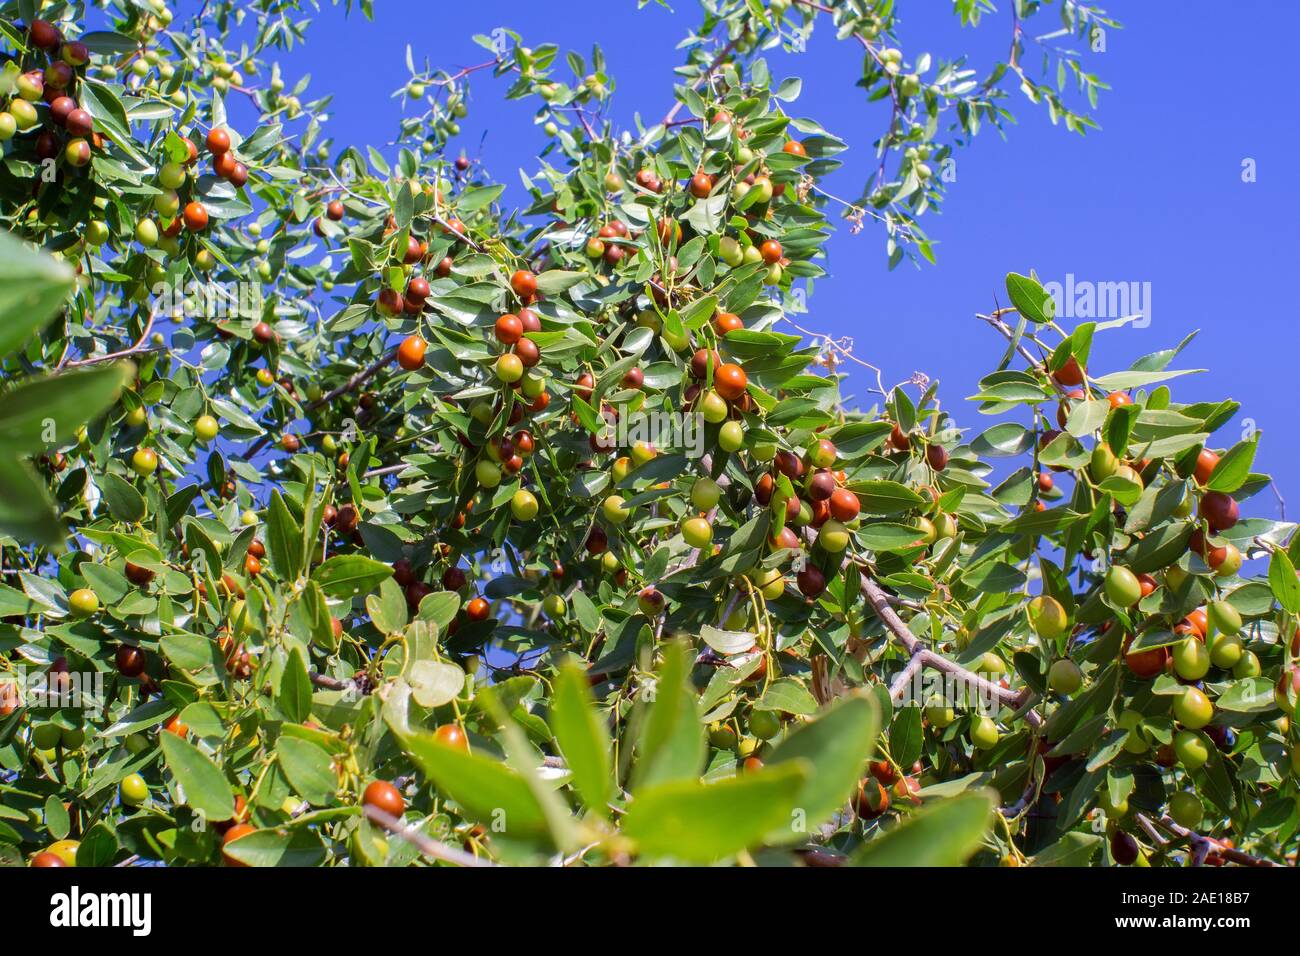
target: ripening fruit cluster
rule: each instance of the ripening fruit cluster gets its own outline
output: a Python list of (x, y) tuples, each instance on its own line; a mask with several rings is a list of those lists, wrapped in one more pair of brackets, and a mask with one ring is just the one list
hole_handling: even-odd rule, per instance
[[(44, 68), (32, 64), (14, 79), (12, 95), (0, 103), (0, 143), (19, 137), (18, 147), (31, 150), (31, 156), (38, 161), (61, 160), (69, 169), (78, 169), (90, 163), (96, 151), (102, 151), (104, 143), (91, 115), (78, 101), (79, 87), (90, 59), (90, 51), (82, 41), (65, 39), (60, 29), (47, 20), (33, 19), (26, 35), (35, 54), (45, 62)], [(87, 241), (93, 245), (103, 241), (103, 223), (95, 219), (94, 227), (87, 230)], [(43, 114), (36, 107), (39, 102), (47, 107)]]
[[(1275, 646), (1251, 640), (1230, 586), (1244, 559), (1235, 543), (1225, 537), (1240, 521), (1240, 506), (1231, 493), (1210, 487), (1220, 472), (1221, 454), (1209, 448), (1194, 448), (1168, 460), (1129, 460), (1110, 446), (1111, 432), (1103, 427), (1086, 464), (1074, 470), (1078, 485), (1121, 491), (1127, 483), (1142, 491), (1152, 483), (1186, 482), (1186, 491), (1165, 516), (1182, 524), (1186, 553), (1166, 553), (1165, 565), (1138, 571), (1116, 561), (1095, 576), (1092, 592), (1080, 596), (1052, 591), (1034, 596), (1026, 605), (1027, 622), (1050, 660), (1045, 683), (1052, 694), (1066, 699), (1089, 691), (1093, 679), (1119, 657), (1127, 677), (1125, 694), (1143, 700), (1143, 686), (1159, 679), (1171, 682), (1141, 709), (1118, 702), (1113, 726), (1122, 736), (1122, 752), (1139, 761), (1153, 760), (1165, 773), (1171, 790), (1165, 810), (1174, 821), (1191, 829), (1202, 825), (1207, 811), (1192, 776), (1218, 753), (1231, 753), (1242, 721), (1236, 713), (1221, 714), (1215, 703), (1221, 687), (1263, 676), (1265, 655), (1277, 661)], [(1065, 430), (1076, 404), (1103, 397), (1114, 414), (1135, 404), (1126, 392), (1088, 393), (1086, 369), (1072, 356), (1049, 375), (1063, 394), (1056, 423)], [(1128, 800), (1115, 804), (1101, 800), (1112, 834), (1110, 853), (1116, 863), (1132, 863), (1142, 857)], [(1260, 733), (1286, 736), (1300, 683), (1300, 669), (1285, 660), (1273, 700), (1285, 716), (1260, 726)], [(1039, 435), (1039, 451), (1069, 441), (1053, 428)], [(1044, 470), (1036, 480), (1040, 497), (1056, 492), (1056, 481)], [(1049, 772), (1071, 759), (1054, 756), (1047, 760)], [(1114, 503), (1118, 521), (1124, 521), (1124, 506)], [(1069, 471), (1065, 465), (1052, 465), (1051, 471)]]

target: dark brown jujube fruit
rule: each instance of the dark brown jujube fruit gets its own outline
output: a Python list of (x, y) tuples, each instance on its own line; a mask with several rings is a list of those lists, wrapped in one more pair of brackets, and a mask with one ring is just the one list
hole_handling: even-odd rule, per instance
[(121, 643), (115, 651), (115, 664), (119, 673), (124, 677), (133, 678), (140, 676), (144, 672), (146, 665), (146, 655), (141, 649), (135, 646)]
[(1110, 846), (1111, 854), (1117, 865), (1131, 865), (1137, 860), (1139, 853), (1139, 847), (1137, 841), (1131, 834), (1121, 831), (1117, 831), (1111, 835)]
[(819, 597), (826, 589), (826, 580), (822, 571), (814, 565), (808, 565), (798, 573), (796, 578), (799, 589), (809, 599)]
[(810, 498), (814, 501), (825, 501), (830, 499), (836, 487), (835, 476), (829, 471), (824, 470), (816, 472), (809, 481), (808, 490)]
[(779, 450), (775, 457), (775, 463), (778, 470), (792, 481), (801, 477), (804, 472), (805, 467), (802, 460), (792, 452), (785, 450)]
[(1226, 493), (1212, 491), (1206, 493), (1201, 500), (1198, 513), (1202, 519), (1206, 521), (1211, 531), (1217, 533), (1230, 529), (1237, 523), (1239, 516), (1239, 506), (1235, 499)]
[(155, 576), (155, 572), (148, 568), (128, 562), (125, 563), (125, 574), (128, 580), (134, 585), (142, 587), (151, 583)]

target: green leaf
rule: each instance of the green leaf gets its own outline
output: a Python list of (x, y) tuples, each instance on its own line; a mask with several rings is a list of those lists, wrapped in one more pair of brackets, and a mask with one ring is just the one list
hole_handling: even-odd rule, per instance
[(443, 632), (454, 618), (460, 607), (460, 596), (453, 592), (436, 592), (425, 596), (421, 602), (418, 611), (419, 619), (432, 622), (438, 627)]
[(557, 270), (550, 270), (540, 274), (537, 278), (537, 286), (539, 291), (545, 295), (552, 296), (563, 292), (585, 279), (586, 275), (580, 272)]
[(1268, 576), (1270, 587), (1274, 596), (1285, 610), (1292, 614), (1300, 613), (1300, 582), (1297, 578), (1296, 570), (1290, 558), (1284, 549), (1278, 548), (1273, 551), (1270, 562)]
[(595, 605), (585, 593), (579, 590), (572, 593), (570, 600), (575, 618), (584, 631), (593, 634), (601, 628), (601, 616)]
[(437, 707), (444, 706), (461, 694), (465, 687), (465, 672), (456, 664), (428, 659), (412, 661), (405, 677), (412, 690), (412, 697), (420, 706), (431, 709)]
[(107, 83), (86, 76), (80, 84), (81, 104), (94, 118), (100, 131), (111, 140), (136, 165), (147, 169), (151, 166), (148, 160), (141, 152), (130, 134), (129, 119), (119, 97)]
[(1037, 324), (1044, 324), (1050, 321), (1055, 313), (1055, 302), (1046, 292), (1042, 285), (1032, 278), (1014, 273), (1009, 273), (1006, 278), (1006, 289), (1012, 304), (1024, 318)]
[(469, 815), (486, 824), (501, 827), (493, 831), (512, 837), (535, 839), (548, 833), (547, 819), (542, 807), (529, 785), (518, 773), (503, 763), (443, 745), (430, 733), (414, 733), (400, 736), (404, 748), (427, 777), (448, 797), (456, 802)]
[(107, 738), (126, 735), (146, 728), (155, 726), (167, 715), (173, 712), (176, 708), (174, 704), (164, 698), (159, 697), (145, 702), (101, 731), (100, 736)]
[(898, 709), (889, 731), (890, 755), (898, 766), (908, 769), (921, 756), (924, 735), (921, 718), (921, 708), (916, 706), (907, 706)]
[(143, 519), (147, 512), (147, 508), (144, 498), (132, 484), (110, 471), (99, 476), (99, 485), (104, 499), (113, 517), (122, 522), (135, 523)]
[(577, 845), (577, 834), (572, 813), (568, 805), (556, 792), (551, 783), (542, 777), (542, 758), (499, 697), (495, 687), (479, 687), (476, 701), (500, 727), (499, 736), (505, 752), (507, 765), (521, 777), (532, 793), (545, 818), (552, 845), (563, 851), (572, 851)]
[(1161, 371), (1156, 372), (1130, 371), (1117, 372), (1092, 379), (1092, 385), (1105, 391), (1128, 390), (1144, 387), (1188, 374), (1196, 374), (1207, 370), (1201, 369), (1191, 370)]
[(760, 771), (705, 785), (696, 780), (677, 780), (649, 787), (637, 794), (623, 820), (622, 833), (636, 841), (640, 855), (704, 864), (730, 857), (762, 842), (765, 834), (792, 831), (800, 796), (810, 773), (808, 766), (801, 762), (791, 762), (779, 767), (770, 766)]
[(79, 570), (103, 605), (116, 604), (131, 590), (131, 585), (124, 575), (110, 567), (86, 561)]
[(366, 597), (366, 607), (373, 624), (384, 634), (398, 634), (408, 623), (408, 608), (403, 590), (391, 576), (381, 583), (378, 595), (372, 594)]
[(1216, 700), (1216, 705), (1222, 710), (1239, 713), (1259, 713), (1275, 709), (1274, 687), (1273, 683), (1262, 678), (1245, 678), (1233, 682)]
[(603, 816), (608, 816), (608, 803), (615, 794), (611, 760), (612, 747), (608, 728), (596, 710), (585, 671), (574, 663), (568, 663), (563, 667), (555, 683), (551, 715), (551, 727), (573, 778), (572, 782), (587, 808)]
[(171, 733), (160, 733), (159, 738), (165, 762), (184, 792), (184, 802), (207, 817), (212, 823), (228, 820), (233, 816), (235, 808), (232, 790), (220, 768), (195, 745)]
[(185, 633), (178, 633), (165, 636), (160, 640), (160, 650), (170, 663), (192, 674), (208, 671), (215, 672), (220, 665), (220, 653), (215, 642), (201, 635)]
[(768, 687), (761, 698), (753, 704), (754, 710), (768, 710), (803, 716), (815, 714), (818, 708), (818, 703), (809, 690), (800, 682), (792, 678), (783, 678), (775, 681)]
[(0, 533), (10, 535), (22, 542), (30, 542), (53, 547), (64, 538), (64, 529), (54, 510), (54, 505), (44, 484), (26, 463), (0, 456), (0, 488), (5, 489), (0, 496)]
[(315, 582), (308, 581), (296, 600), (290, 606), (290, 620), (292, 632), (301, 640), (312, 643), (332, 651), (337, 648), (337, 640), (334, 635), (332, 621), (324, 594)]
[(288, 867), (295, 868), (321, 865), (327, 858), (326, 848), (320, 836), (312, 830), (301, 827), (290, 829), (260, 829), (223, 846), (222, 852), (252, 867)]
[(1091, 861), (1102, 843), (1101, 835), (1090, 833), (1073, 832), (1065, 834), (1060, 840), (1033, 856), (1034, 866), (1067, 867), (1087, 866)]
[(1070, 435), (1077, 437), (1083, 437), (1102, 427), (1111, 411), (1109, 401), (1103, 399), (1083, 401), (1074, 403), (1067, 421), (1066, 430)]
[(0, 230), (0, 360), (19, 348), (52, 319), (59, 304), (65, 300), (72, 287), (75, 276), (71, 268), (50, 256), (33, 249), (4, 230)]
[(277, 759), (286, 779), (299, 795), (314, 806), (326, 806), (333, 802), (338, 784), (338, 776), (334, 769), (330, 753), (314, 742), (282, 734), (276, 742), (275, 749)]
[(289, 719), (296, 723), (304, 722), (310, 715), (312, 696), (312, 686), (307, 665), (300, 647), (294, 646), (288, 657), (281, 677), (276, 703)]
[(21, 591), (8, 585), (0, 583), (0, 618), (15, 616), (22, 617), (31, 614), (39, 613), (39, 606)]
[(68, 836), (70, 829), (70, 819), (68, 811), (57, 794), (52, 794), (46, 799), (43, 816), (45, 827), (56, 839), (62, 840)]
[(962, 865), (978, 850), (990, 826), (997, 803), (996, 793), (989, 791), (976, 791), (951, 798), (924, 807), (910, 818), (895, 825), (857, 851), (850, 860), (850, 865), (874, 867), (949, 867)]
[[(880, 728), (880, 714), (874, 698), (865, 695), (845, 698), (832, 704), (817, 719), (799, 725), (779, 742), (766, 760), (767, 766), (774, 768), (789, 762), (799, 762), (811, 767), (811, 772), (799, 792), (797, 805), (804, 815), (802, 837), (806, 839), (807, 831), (829, 819), (852, 795), (874, 749)], [(790, 821), (785, 820), (781, 829), (769, 835), (771, 840), (796, 839), (802, 835), (790, 828)]]
[(277, 488), (272, 494), (267, 512), (268, 538), (266, 546), (271, 567), (278, 576), (285, 581), (294, 581), (300, 573), (303, 565), (302, 542), (302, 529), (290, 511), (280, 492)]
[(1259, 432), (1255, 432), (1250, 440), (1237, 443), (1223, 455), (1213, 470), (1207, 482), (1207, 488), (1212, 491), (1231, 493), (1239, 490), (1249, 477), (1258, 445)]
[(881, 551), (904, 550), (917, 544), (922, 539), (922, 532), (914, 527), (897, 523), (874, 523), (863, 526), (856, 535), (862, 546), (872, 551)]
[(1020, 455), (1034, 446), (1034, 435), (1022, 425), (1012, 422), (1005, 422), (994, 426), (973, 440), (970, 446), (977, 454), (996, 457)]
[(113, 31), (101, 31), (89, 31), (78, 38), (93, 53), (116, 56), (135, 53), (139, 48), (138, 40)]
[(76, 863), (78, 867), (104, 867), (110, 865), (119, 850), (118, 840), (111, 826), (102, 820), (95, 823), (81, 839), (76, 851)]
[(328, 559), (313, 571), (312, 578), (328, 596), (339, 598), (351, 598), (371, 591), (392, 574), (391, 567), (374, 559), (358, 555), (338, 555)]
[(704, 732), (699, 720), (698, 701), (689, 680), (693, 652), (684, 642), (673, 642), (665, 647), (662, 665), (652, 689), (653, 701), (646, 712), (645, 724), (637, 743), (637, 761), (633, 769), (633, 790), (665, 781), (696, 777), (701, 769), (707, 750)]
[(921, 496), (901, 483), (887, 480), (874, 480), (853, 483), (848, 487), (858, 496), (863, 514), (893, 514), (918, 508), (923, 502)]
[(123, 362), (85, 370), (27, 380), (0, 397), (0, 446), (12, 451), (30, 453), (70, 443), (78, 428), (100, 414), (117, 400), (123, 387), (134, 375), (132, 364)]

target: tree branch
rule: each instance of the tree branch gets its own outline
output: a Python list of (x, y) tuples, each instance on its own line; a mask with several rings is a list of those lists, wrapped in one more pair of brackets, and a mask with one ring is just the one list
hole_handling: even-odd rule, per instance
[[(690, 90), (698, 90), (713, 74), (721, 65), (725, 59), (737, 46), (743, 34), (729, 41), (715, 57), (705, 70), (690, 86)], [(671, 124), (684, 104), (682, 100), (678, 100), (662, 120), (662, 124), (666, 127)]]
[(103, 355), (98, 355), (72, 361), (63, 361), (58, 365), (59, 370), (90, 366), (130, 356), (145, 350), (145, 345), (151, 334), (155, 317), (154, 311), (151, 309), (148, 314), (148, 318), (142, 333), (134, 344), (126, 349)]
[(896, 676), (889, 689), (890, 696), (893, 700), (900, 698), (908, 684), (925, 663), (923, 653), (914, 653), (902, 671)]
[[(1249, 867), (1280, 867), (1279, 863), (1261, 858), (1229, 846), (1216, 839), (1202, 835), (1180, 825), (1167, 816), (1162, 815), (1156, 822), (1163, 828), (1181, 839), (1187, 840), (1195, 861), (1203, 861), (1211, 853), (1225, 860)], [(1154, 831), (1151, 818), (1140, 812), (1137, 816), (1138, 821), (1154, 839), (1161, 839)]]
[[(971, 671), (927, 648), (907, 627), (890, 604), (888, 596), (871, 577), (864, 573), (861, 580), (861, 590), (877, 615), (893, 638), (913, 657), (908, 666), (913, 674), (921, 667), (927, 667), (954, 676), (967, 685), (976, 687), (1014, 709), (1020, 710), (1027, 704), (1031, 695), (1029, 691), (1019, 692), (1010, 690)], [(1029, 709), (1024, 712), (1025, 721), (1034, 729), (1041, 725), (1043, 719), (1036, 711)], [(898, 688), (898, 694), (905, 688), (904, 684)], [(890, 696), (897, 696), (892, 687)]]
[(497, 864), (446, 844), (433, 840), (396, 818), (374, 806), (367, 805), (364, 810), (367, 818), (394, 835), (417, 847), (425, 855), (437, 860), (455, 865), (470, 867), (492, 867)]
[[(303, 406), (305, 412), (310, 412), (327, 404), (342, 395), (353, 391), (371, 379), (382, 369), (396, 359), (398, 350), (394, 347), (369, 366), (357, 373), (344, 383), (324, 395), (319, 399)], [(246, 459), (251, 459), (272, 440), (271, 435), (268, 433), (261, 436), (245, 453)]]
[(381, 369), (390, 364), (396, 359), (398, 352), (397, 348), (393, 348), (367, 367), (339, 386), (324, 395), (319, 399), (304, 406), (304, 411), (313, 411), (327, 404), (343, 394), (352, 392), (375, 376)]

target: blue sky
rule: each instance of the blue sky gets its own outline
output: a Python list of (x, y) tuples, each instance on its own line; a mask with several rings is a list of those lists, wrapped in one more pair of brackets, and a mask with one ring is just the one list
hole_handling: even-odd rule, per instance
[[(1229, 446), (1252, 424), (1266, 432), (1256, 468), (1275, 473), (1294, 517), (1300, 513), (1298, 426), (1290, 395), (1296, 358), (1295, 303), (1288, 285), (1300, 246), (1300, 188), (1292, 171), (1300, 134), (1280, 95), (1289, 84), (1290, 45), (1300, 26), (1300, 5), (1286, 0), (1238, 0), (1232, 19), (1250, 30), (1221, 41), (1222, 4), (1189, 0), (1182, 3), (1114, 2), (1109, 10), (1126, 28), (1108, 33), (1105, 53), (1092, 58), (1090, 67), (1112, 86), (1095, 115), (1102, 129), (1083, 138), (1051, 125), (1045, 113), (1014, 91), (1008, 102), (1020, 118), (1003, 139), (990, 130), (958, 155), (957, 175), (941, 216), (928, 216), (924, 225), (939, 242), (937, 266), (886, 268), (881, 232), (868, 228), (855, 237), (842, 227), (829, 244), (829, 278), (819, 282), (801, 324), (823, 333), (854, 336), (857, 354), (882, 368), (888, 384), (920, 371), (941, 380), (944, 403), (974, 435), (988, 425), (964, 399), (1002, 354), (1001, 338), (973, 317), (1004, 298), (1004, 273), (1035, 269), (1043, 280), (1151, 283), (1150, 325), (1099, 336), (1091, 372), (1115, 371), (1148, 352), (1175, 345), (1195, 328), (1202, 332), (1175, 365), (1212, 371), (1174, 382), (1176, 401), (1236, 398), (1243, 411), (1215, 440)], [(682, 61), (676, 45), (700, 19), (694, 0), (636, 10), (632, 0), (557, 0), (545, 4), (500, 0), (431, 4), (426, 0), (378, 0), (375, 23), (327, 9), (315, 18), (306, 45), (281, 59), (289, 78), (311, 72), (309, 96), (334, 95), (330, 132), (336, 141), (378, 145), (391, 141), (404, 104), (388, 95), (406, 81), (405, 46), (410, 41), (417, 60), (452, 69), (487, 58), (470, 36), (507, 26), (533, 45), (550, 41), (585, 54), (599, 41), (617, 83), (613, 115), (628, 125), (637, 111), (653, 122), (671, 106), (672, 69)], [(852, 198), (873, 162), (871, 144), (886, 122), (880, 106), (867, 104), (856, 86), (860, 52), (823, 27), (804, 55), (771, 55), (773, 73), (803, 77), (803, 95), (797, 107), (849, 142), (844, 169), (823, 185)], [(533, 104), (502, 101), (505, 83), (479, 73), (460, 145), (512, 188), (546, 137), (532, 122)], [(962, 29), (941, 0), (903, 0), (901, 36), (908, 61), (925, 49), (942, 58), (967, 52), (980, 74), (1008, 48), (1008, 0), (977, 29)], [(1262, 495), (1245, 510), (1254, 516), (1277, 517), (1275, 502)], [(1257, 181), (1242, 182), (1242, 163), (1253, 159)], [(867, 380), (856, 375), (848, 390), (860, 393)]]

